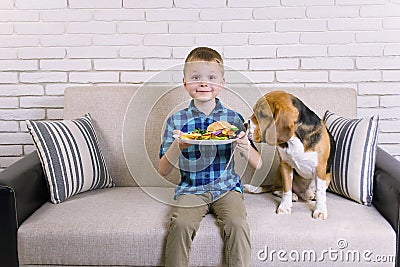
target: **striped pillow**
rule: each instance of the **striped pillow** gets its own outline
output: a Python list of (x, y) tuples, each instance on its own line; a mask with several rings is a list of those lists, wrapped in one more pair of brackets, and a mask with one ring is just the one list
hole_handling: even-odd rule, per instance
[(82, 192), (102, 188), (113, 187), (114, 184), (106, 166), (103, 155), (100, 149), (95, 131), (92, 124), (92, 119), (88, 113), (84, 117), (73, 120), (57, 121), (27, 121), (27, 126), (32, 136), (40, 158), (48, 184), (52, 203), (60, 203), (72, 196)]
[(334, 113), (327, 111), (324, 116), (324, 120), (329, 131), (332, 135), (336, 143), (336, 149), (333, 166), (332, 179), (329, 188), (332, 191), (347, 198), (352, 199), (361, 204), (370, 206), (372, 201), (373, 187), (373, 179), (375, 164), (375, 159), (377, 142), (378, 124), (379, 117), (376, 115), (368, 118), (358, 119), (347, 119), (334, 114)]

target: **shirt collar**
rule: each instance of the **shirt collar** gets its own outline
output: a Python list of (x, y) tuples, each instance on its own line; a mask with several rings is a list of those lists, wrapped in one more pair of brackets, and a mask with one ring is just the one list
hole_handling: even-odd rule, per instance
[[(220, 98), (215, 98), (216, 104), (215, 108), (213, 110), (210, 114), (209, 116), (210, 116), (216, 113), (220, 112), (224, 112), (225, 108), (224, 107), (219, 99)], [(200, 111), (195, 107), (194, 103), (194, 99), (192, 99), (189, 106), (188, 111), (192, 113), (195, 116), (199, 114), (203, 114), (204, 116), (204, 113)]]

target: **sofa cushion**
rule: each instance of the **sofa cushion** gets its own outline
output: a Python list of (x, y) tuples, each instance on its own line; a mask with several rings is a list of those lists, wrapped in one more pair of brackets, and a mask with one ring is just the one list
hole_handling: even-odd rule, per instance
[(359, 203), (370, 206), (372, 201), (373, 187), (373, 178), (374, 172), (378, 130), (378, 115), (373, 116), (361, 119), (346, 119), (331, 112), (327, 111), (324, 116), (324, 120), (328, 129), (332, 135), (336, 144), (336, 148), (332, 170), (332, 180), (329, 187), (330, 190), (343, 196), (354, 200)]
[(90, 190), (110, 187), (114, 186), (112, 179), (109, 173), (101, 150), (99, 147), (97, 136), (92, 124), (91, 116), (87, 113), (84, 117), (72, 120), (58, 121), (27, 121), (27, 126), (32, 136), (41, 161), (49, 189), (51, 202), (57, 204), (76, 194)]
[[(165, 240), (167, 231), (168, 217), (171, 207), (160, 202), (145, 193), (146, 188), (130, 187), (117, 187), (108, 189), (87, 192), (76, 196), (56, 206), (46, 203), (22, 224), (18, 231), (18, 249), (20, 266), (29, 265), (55, 265), (65, 266), (69, 265), (142, 266), (163, 266)], [(360, 252), (371, 250), (372, 256), (383, 255), (396, 255), (396, 235), (392, 228), (374, 207), (363, 206), (328, 192), (327, 201), (330, 217), (323, 222), (312, 219), (313, 202), (295, 202), (290, 215), (278, 215), (274, 212), (280, 200), (270, 194), (245, 194), (245, 201), (251, 234), (252, 251), (251, 266), (310, 266), (310, 262), (291, 264), (278, 259), (276, 253), (263, 261), (267, 252), (283, 250), (287, 251), (286, 259), (294, 251), (314, 250), (319, 255), (326, 249), (341, 251), (356, 250)], [(221, 264), (223, 244), (215, 217), (208, 214), (201, 223), (199, 231), (194, 240), (190, 260), (191, 266), (217, 266)], [(326, 256), (323, 266), (343, 266), (343, 261), (332, 261)], [(338, 246), (338, 241), (347, 243), (349, 247), (341, 249)], [(347, 266), (361, 266), (359, 262), (344, 265)], [(150, 188), (157, 191), (170, 190), (165, 188)], [(386, 265), (382, 264), (378, 266), (394, 266), (393, 262)]]

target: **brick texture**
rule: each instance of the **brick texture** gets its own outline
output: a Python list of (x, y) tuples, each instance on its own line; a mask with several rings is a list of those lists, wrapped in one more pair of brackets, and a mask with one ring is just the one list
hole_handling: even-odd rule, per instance
[[(161, 70), (181, 64), (189, 51), (195, 46), (211, 46), (223, 55), (227, 66), (240, 71), (253, 82), (260, 85), (277, 88), (288, 86), (299, 87), (326, 86), (354, 88), (358, 94), (358, 117), (379, 113), (381, 119), (379, 144), (400, 160), (400, 1), (382, 0), (273, 0), (269, 1), (253, 0), (246, 1), (236, 0), (146, 0), (2, 0), (0, 4), (1, 13), (0, 20), (0, 171), (34, 149), (30, 136), (27, 132), (25, 120), (62, 119), (64, 88), (78, 85), (91, 85), (140, 84), (152, 77), (157, 77), (160, 82), (180, 82), (182, 78), (178, 72), (165, 72), (160, 74)], [(232, 82), (244, 82), (231, 71), (226, 71), (226, 80)]]

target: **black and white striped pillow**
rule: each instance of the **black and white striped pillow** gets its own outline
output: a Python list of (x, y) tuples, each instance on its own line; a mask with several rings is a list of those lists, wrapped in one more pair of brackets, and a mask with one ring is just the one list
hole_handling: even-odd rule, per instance
[(375, 166), (375, 160), (377, 141), (378, 126), (379, 116), (375, 115), (368, 118), (358, 119), (347, 119), (339, 116), (331, 112), (326, 111), (324, 118), (327, 127), (336, 142), (336, 150), (332, 170), (332, 180), (329, 187), (329, 190), (362, 204), (370, 206), (372, 201), (373, 189), (373, 178)]
[(102, 153), (100, 149), (97, 137), (92, 124), (92, 119), (88, 113), (84, 117), (73, 120), (55, 121), (27, 121), (27, 126), (32, 136), (40, 158), (48, 184), (50, 192), (51, 202), (56, 204), (64, 201), (70, 197), (79, 193), (86, 191), (115, 186), (109, 173)]

